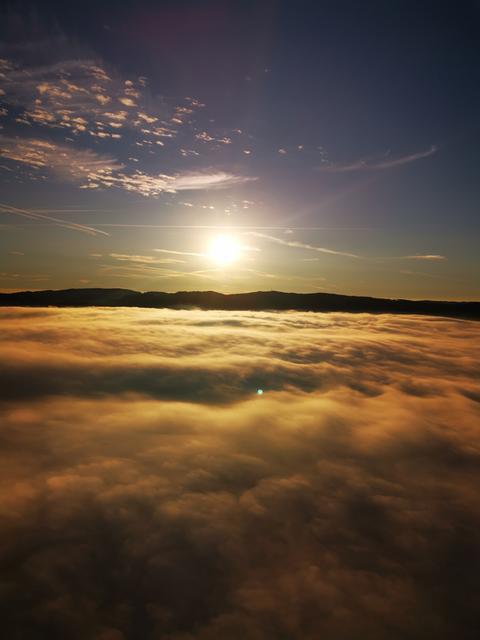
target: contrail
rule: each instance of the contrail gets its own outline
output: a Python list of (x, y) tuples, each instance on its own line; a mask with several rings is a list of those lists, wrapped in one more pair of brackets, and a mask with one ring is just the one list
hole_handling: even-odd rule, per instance
[(105, 231), (92, 227), (67, 221), (25, 209), (16, 207), (2, 203), (0, 203), (0, 211), (17, 215), (30, 219), (37, 220), (45, 220), (53, 223), (59, 226), (72, 230), (78, 231), (92, 235), (102, 234), (107, 236), (111, 235)]
[(114, 223), (98, 223), (97, 227), (130, 228), (140, 228), (192, 230), (199, 229), (231, 231), (254, 230), (278, 230), (282, 231), (297, 230), (301, 231), (328, 230), (346, 231), (355, 230), (363, 231), (364, 230), (370, 230), (376, 227), (338, 227), (316, 226), (278, 226), (238, 225), (177, 225), (155, 224)]
[(318, 252), (341, 256), (358, 259), (363, 258), (363, 256), (346, 252), (339, 251), (323, 247), (316, 246), (302, 242), (286, 240), (258, 232), (251, 231), (246, 234), (263, 239), (282, 245), (290, 247), (310, 250)]

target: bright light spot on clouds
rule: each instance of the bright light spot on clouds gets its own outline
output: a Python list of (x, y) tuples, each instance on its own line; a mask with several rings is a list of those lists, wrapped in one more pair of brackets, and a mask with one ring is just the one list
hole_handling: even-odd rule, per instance
[(208, 250), (208, 256), (217, 264), (225, 266), (230, 264), (236, 260), (239, 256), (240, 248), (235, 239), (227, 235), (219, 235), (211, 240)]

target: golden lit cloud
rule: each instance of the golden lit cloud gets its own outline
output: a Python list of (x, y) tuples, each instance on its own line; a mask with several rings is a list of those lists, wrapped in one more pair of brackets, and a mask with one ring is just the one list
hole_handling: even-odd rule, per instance
[(163, 192), (174, 193), (178, 191), (218, 189), (226, 188), (256, 179), (248, 176), (240, 176), (221, 171), (208, 173), (204, 172), (195, 174), (190, 172), (174, 175), (159, 174), (154, 175), (138, 170), (127, 173), (124, 166), (111, 156), (90, 150), (80, 150), (74, 147), (56, 144), (39, 139), (0, 137), (0, 157), (39, 170), (43, 169), (51, 171), (57, 178), (72, 180), (81, 184), (81, 188), (104, 188), (117, 187), (146, 196), (157, 196)]
[[(87, 133), (96, 137), (107, 137), (112, 121), (119, 121), (132, 130), (141, 129), (144, 125), (156, 123), (163, 114), (164, 104), (156, 107), (158, 113), (148, 113), (145, 107), (146, 102), (153, 108), (152, 101), (146, 92), (145, 83), (138, 82), (138, 87), (130, 80), (124, 81), (114, 74), (110, 74), (98, 63), (85, 59), (81, 60), (67, 60), (37, 67), (21, 67), (8, 60), (1, 60), (0, 77), (0, 91), (5, 102), (21, 110), (16, 122), (25, 125), (39, 125), (43, 127), (69, 130), (76, 135)], [(192, 114), (203, 106), (192, 98), (187, 98), (184, 105), (173, 104), (169, 108), (172, 114)], [(179, 131), (166, 125), (147, 132), (151, 136), (161, 136), (176, 137)], [(176, 126), (185, 124), (182, 118), (174, 118)], [(124, 109), (114, 109), (114, 103), (120, 103)], [(109, 112), (104, 112), (105, 106), (110, 105)], [(227, 138), (219, 140), (224, 143)]]
[(141, 619), (148, 639), (160, 636), (174, 640), (281, 637), (340, 640), (433, 637), (446, 620), (454, 637), (463, 637), (477, 611), (472, 595), (478, 574), (479, 474), (479, 350), (478, 323), (430, 318), (336, 314), (221, 312), (127, 309), (1, 309), (0, 408), (2, 439), (0, 474), (1, 551), (2, 563), (3, 632), (32, 638), (46, 635), (55, 623), (66, 637), (129, 639)]
[(224, 188), (253, 181), (258, 178), (250, 176), (241, 176), (222, 171), (201, 173), (196, 174), (190, 173), (176, 177), (171, 185), (175, 191)]
[(49, 169), (59, 176), (75, 180), (105, 180), (107, 175), (123, 167), (110, 156), (102, 155), (90, 150), (81, 150), (63, 145), (56, 144), (39, 139), (25, 138), (14, 138), (0, 137), (0, 157), (39, 169)]
[(446, 257), (441, 255), (435, 254), (426, 254), (424, 255), (415, 255), (405, 256), (405, 259), (419, 260), (423, 260), (440, 261), (446, 260)]

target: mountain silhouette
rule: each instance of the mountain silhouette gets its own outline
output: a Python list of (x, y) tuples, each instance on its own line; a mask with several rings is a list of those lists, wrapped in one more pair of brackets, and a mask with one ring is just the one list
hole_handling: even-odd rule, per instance
[(0, 306), (18, 306), (41, 307), (45, 306), (66, 307), (107, 306), (186, 309), (193, 308), (208, 310), (225, 310), (278, 311), (291, 310), (321, 312), (388, 313), (434, 315), (476, 320), (480, 320), (480, 301), (444, 301), (393, 299), (343, 295), (328, 293), (294, 293), (275, 291), (263, 291), (235, 294), (224, 294), (213, 291), (181, 291), (174, 293), (151, 291), (145, 292), (116, 288), (83, 288), (75, 289), (13, 292), (0, 294)]

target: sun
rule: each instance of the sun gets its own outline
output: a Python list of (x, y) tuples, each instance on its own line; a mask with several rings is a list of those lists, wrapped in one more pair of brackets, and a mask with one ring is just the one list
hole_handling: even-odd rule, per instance
[(235, 239), (227, 235), (220, 235), (213, 238), (210, 243), (208, 250), (208, 256), (219, 265), (225, 266), (230, 264), (235, 261), (238, 257), (240, 249), (238, 244)]

